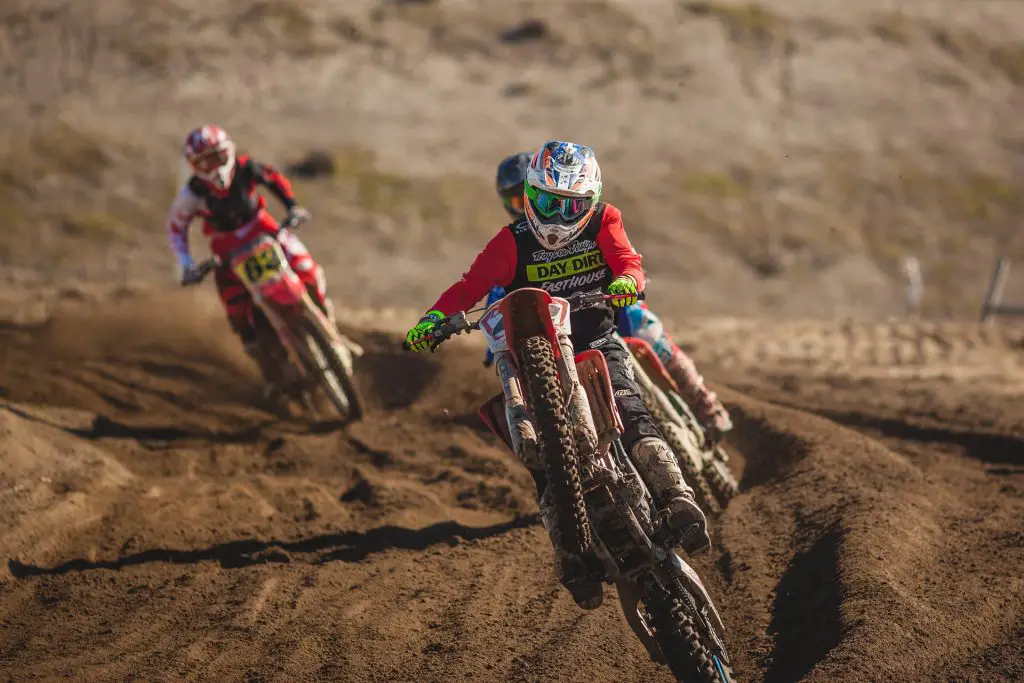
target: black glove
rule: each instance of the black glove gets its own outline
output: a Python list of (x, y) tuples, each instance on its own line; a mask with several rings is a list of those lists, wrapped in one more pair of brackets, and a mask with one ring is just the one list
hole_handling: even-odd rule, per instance
[(202, 265), (191, 264), (182, 268), (180, 283), (183, 287), (199, 284), (204, 278), (206, 274), (206, 270), (200, 266)]

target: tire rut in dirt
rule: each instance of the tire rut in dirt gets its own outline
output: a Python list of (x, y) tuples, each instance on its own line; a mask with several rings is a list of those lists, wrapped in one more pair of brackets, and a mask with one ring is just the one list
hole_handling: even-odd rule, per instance
[(559, 530), (564, 549), (571, 553), (580, 554), (591, 545), (591, 531), (582, 492), (576, 446), (571, 427), (553, 349), (545, 337), (533, 336), (521, 342), (518, 349), (520, 365), (530, 398), (530, 408), (539, 433), (541, 450), (558, 517)]

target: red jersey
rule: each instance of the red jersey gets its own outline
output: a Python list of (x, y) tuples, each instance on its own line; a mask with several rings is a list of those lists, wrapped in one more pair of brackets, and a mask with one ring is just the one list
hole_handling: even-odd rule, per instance
[[(622, 275), (633, 276), (641, 292), (646, 284), (641, 257), (630, 244), (622, 223), (621, 212), (611, 204), (602, 203), (598, 205), (588, 224), (574, 240), (560, 249), (552, 251), (543, 248), (530, 231), (525, 218), (504, 227), (493, 237), (478, 255), (467, 272), (441, 295), (432, 308), (447, 316), (461, 310), (468, 310), (496, 285), (510, 291), (523, 287), (534, 287), (546, 290), (554, 296), (564, 297), (576, 292), (607, 288), (613, 279)], [(611, 331), (613, 324), (609, 307), (581, 311), (573, 314), (573, 337), (595, 337)]]

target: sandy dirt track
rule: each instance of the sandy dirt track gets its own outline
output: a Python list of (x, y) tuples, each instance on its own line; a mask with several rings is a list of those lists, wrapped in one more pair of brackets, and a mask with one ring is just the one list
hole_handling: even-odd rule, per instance
[[(255, 377), (230, 345), (220, 350), (221, 319), (197, 317), (189, 301), (131, 296), (107, 303), (65, 302), (45, 321), (0, 327), (0, 509), (6, 522), (0, 534), (0, 681), (669, 681), (631, 636), (612, 599), (594, 613), (581, 613), (555, 582), (527, 475), (484, 433), (474, 409), (493, 389), (492, 377), (458, 344), (428, 358), (400, 355), (394, 334), (368, 330), (353, 332), (369, 349), (360, 370), (372, 410), (364, 422), (345, 429), (275, 420), (255, 406)], [(987, 358), (1003, 358), (1002, 385), (988, 391), (984, 379), (851, 377), (806, 370), (754, 375), (734, 364), (727, 372), (734, 388), (721, 389), (740, 425), (733, 442), (744, 491), (714, 523), (715, 550), (697, 564), (724, 616), (737, 671), (743, 681), (1018, 681), (1022, 675), (1024, 420), (1019, 379), (1013, 392), (1015, 336), (990, 337)]]

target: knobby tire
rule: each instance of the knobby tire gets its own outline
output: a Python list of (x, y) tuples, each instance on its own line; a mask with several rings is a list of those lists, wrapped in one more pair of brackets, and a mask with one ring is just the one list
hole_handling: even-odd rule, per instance
[[(725, 508), (730, 500), (739, 492), (739, 484), (725, 463), (714, 455), (716, 462), (712, 463), (705, 463), (705, 476), (721, 508)], [(716, 450), (722, 446), (716, 446)]]
[[(301, 318), (299, 336), (303, 344), (303, 360), (307, 366), (307, 371), (317, 374), (318, 382), (331, 402), (342, 418), (356, 420), (362, 416), (362, 407), (360, 398), (338, 354), (326, 336), (316, 323), (308, 318)], [(317, 353), (321, 355), (326, 365), (326, 371), (321, 369)]]
[(529, 398), (529, 406), (538, 432), (540, 449), (547, 476), (547, 485), (556, 508), (558, 528), (563, 547), (568, 552), (579, 555), (590, 547), (592, 539), (590, 526), (582, 491), (577, 450), (555, 356), (550, 342), (541, 335), (525, 338), (518, 346), (518, 360)]
[(669, 446), (676, 455), (685, 480), (693, 489), (696, 502), (706, 514), (714, 514), (722, 511), (717, 498), (701, 470), (696, 469), (691, 458), (686, 455), (687, 449), (684, 439), (679, 432), (683, 428), (666, 415), (656, 398), (645, 394), (642, 399), (645, 405)]
[(683, 598), (669, 593), (664, 593), (653, 598), (647, 607), (655, 632), (655, 636), (666, 662), (677, 681), (688, 683), (733, 683), (731, 669), (720, 656), (716, 664), (713, 654), (704, 644), (701, 634), (699, 629), (707, 626), (701, 626), (685, 611)]

